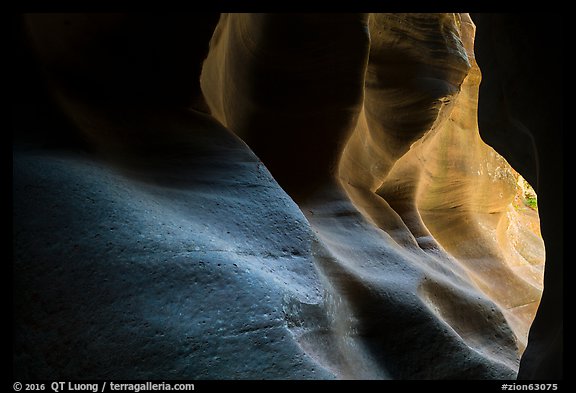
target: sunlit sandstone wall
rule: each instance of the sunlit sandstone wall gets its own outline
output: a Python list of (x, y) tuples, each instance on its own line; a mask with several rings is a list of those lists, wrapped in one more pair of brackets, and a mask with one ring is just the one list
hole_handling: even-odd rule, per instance
[[(537, 230), (531, 230), (525, 221), (538, 220), (531, 211), (513, 204), (517, 191), (516, 176), (504, 159), (482, 141), (479, 135), (477, 123), (478, 89), (481, 78), (474, 56), (474, 25), (467, 15), (444, 15), (438, 18), (419, 15), (372, 15), (372, 57), (367, 74), (367, 86), (364, 117), (368, 122), (359, 124), (344, 152), (339, 173), (346, 179), (345, 188), (357, 184), (354, 169), (360, 178), (372, 173), (368, 187), (382, 197), (400, 216), (422, 248), (441, 246), (458, 259), (475, 285), (500, 305), (520, 340), (521, 349), (526, 345), (527, 330), (534, 316), (542, 292), (543, 243)], [(380, 146), (397, 146), (393, 149), (361, 155), (362, 143), (379, 137), (381, 142), (368, 149), (376, 149)], [(386, 166), (388, 157), (402, 154), (401, 158)], [(369, 161), (359, 168), (357, 163), (364, 159)], [(414, 130), (412, 135), (406, 130)]]
[[(415, 344), (413, 332), (402, 333), (402, 326), (426, 326), (419, 339), (431, 343), (444, 342), (452, 356), (479, 356), (516, 371), (541, 294), (544, 254), (535, 212), (514, 203), (517, 175), (502, 157), (480, 140), (477, 123), (478, 87), (482, 76), (474, 58), (474, 25), (467, 14), (373, 14), (339, 17), (223, 15), (213, 38), (201, 79), (203, 91), (214, 116), (246, 141), (261, 141), (250, 145), (298, 203), (319, 236), (318, 266), (332, 286), (330, 293), (341, 306), (330, 309), (340, 349), (351, 364), (367, 364), (386, 375), (418, 377), (438, 376), (442, 373), (415, 356), (422, 343)], [(298, 46), (299, 38), (274, 39), (274, 31), (293, 27), (296, 37), (310, 35), (304, 46)], [(303, 344), (328, 364), (330, 356), (318, 354), (321, 345), (306, 337)], [(329, 38), (339, 44), (323, 41), (320, 26), (330, 29), (337, 20), (338, 27)], [(282, 182), (287, 171), (303, 182)], [(282, 141), (282, 160), (272, 139)], [(357, 376), (361, 371), (348, 364), (347, 372)], [(353, 123), (339, 119), (346, 113)], [(362, 82), (363, 91), (359, 94), (357, 82)], [(267, 81), (254, 84), (251, 78)], [(351, 54), (347, 46), (357, 47)]]
[[(543, 253), (535, 212), (514, 203), (516, 173), (478, 137), (476, 110), (479, 75), (472, 53), (473, 27), (467, 15), (399, 15), (323, 14), (301, 15), (223, 14), (215, 30), (200, 81), (210, 111), (194, 96), (195, 68), (205, 56), (209, 34), (190, 31), (190, 26), (201, 26), (204, 16), (80, 15), (27, 15), (27, 26), (58, 106), (89, 148), (73, 145), (16, 145), (13, 158), (14, 278), (14, 374), (23, 378), (227, 379), (234, 378), (514, 378), (528, 326), (539, 298)], [(49, 142), (61, 123), (39, 122), (37, 133)], [(149, 28), (161, 22), (164, 29)]]

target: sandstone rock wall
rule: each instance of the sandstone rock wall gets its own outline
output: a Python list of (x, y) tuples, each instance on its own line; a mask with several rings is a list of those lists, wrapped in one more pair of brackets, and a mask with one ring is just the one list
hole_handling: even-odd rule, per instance
[[(64, 125), (85, 139), (84, 145), (15, 144), (13, 157), (15, 322), (14, 375), (23, 378), (156, 378), (227, 379), (243, 378), (514, 379), (541, 294), (544, 254), (536, 212), (516, 202), (518, 173), (479, 136), (477, 112), (480, 71), (474, 56), (475, 25), (467, 14), (222, 14), (218, 20), (196, 17), (193, 30), (181, 27), (186, 17), (160, 17), (169, 27), (158, 37), (150, 36), (150, 15), (27, 15), (25, 25), (48, 81), (49, 91), (67, 120), (44, 122), (45, 132), (57, 134)], [(194, 83), (204, 57), (199, 87)], [(194, 41), (192, 54), (180, 49)]]

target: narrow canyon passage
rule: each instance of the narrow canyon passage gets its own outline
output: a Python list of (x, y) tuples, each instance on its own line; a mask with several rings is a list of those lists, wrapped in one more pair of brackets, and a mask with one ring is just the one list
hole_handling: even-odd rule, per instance
[[(236, 379), (516, 379), (543, 290), (545, 250), (537, 209), (523, 200), (522, 177), (482, 137), (478, 125), (480, 71), (474, 52), (476, 28), (469, 14), (231, 14), (196, 16), (195, 22), (120, 14), (94, 15), (25, 15), (24, 26), (43, 71), (57, 117), (42, 118), (46, 131), (30, 120), (14, 130), (13, 164), (14, 306), (15, 312), (14, 375), (21, 378)], [(149, 22), (164, 23), (163, 35), (150, 40)]]
[[(274, 41), (274, 32), (292, 25), (294, 17), (275, 16), (273, 23), (248, 15), (227, 15), (220, 20), (201, 78), (204, 95), (215, 117), (249, 143), (302, 209), (318, 238), (320, 259), (316, 264), (331, 287), (329, 298), (345, 306), (329, 308), (343, 358), (363, 359), (347, 363), (361, 366), (356, 370), (332, 364), (338, 375), (352, 378), (385, 376), (395, 378), (511, 377), (516, 371), (541, 294), (544, 259), (543, 243), (538, 232), (527, 236), (512, 232), (512, 227), (521, 220), (538, 220), (511, 205), (517, 192), (517, 178), (508, 163), (480, 139), (477, 123), (478, 89), (481, 77), (473, 53), (475, 26), (468, 15), (394, 14), (373, 14), (369, 16), (351, 15), (338, 22), (338, 34), (347, 38), (337, 46), (325, 45), (317, 30), (320, 22), (332, 27), (330, 18), (304, 16), (294, 36), (314, 37), (309, 44), (318, 52), (296, 46), (294, 41)], [(357, 95), (333, 95), (333, 72), (351, 92), (358, 92), (358, 77), (364, 75), (363, 102), (358, 104)], [(339, 62), (340, 67), (332, 68), (329, 61), (351, 46), (366, 45), (365, 31), (369, 31), (369, 48)], [(447, 345), (446, 360), (436, 352), (434, 366), (421, 353), (424, 345)], [(281, 82), (248, 89), (252, 78), (265, 79), (274, 73)], [(350, 113), (358, 120), (356, 125), (333, 120)], [(311, 52), (324, 62), (296, 63)], [(316, 145), (322, 137), (322, 156), (301, 145)], [(404, 326), (419, 326), (419, 340), (415, 341), (413, 331), (401, 332)], [(284, 86), (277, 67), (288, 73), (292, 83)], [(301, 182), (282, 183), (283, 177), (288, 171)], [(312, 86), (303, 84), (308, 75), (321, 75)], [(306, 345), (321, 353), (311, 336), (305, 336)], [(283, 120), (271, 134), (272, 115)], [(295, 99), (294, 86), (299, 86), (304, 100)], [(524, 258), (526, 248), (537, 250), (531, 259)], [(338, 157), (338, 170), (331, 173), (334, 157)], [(282, 145), (270, 144), (280, 133)], [(459, 368), (455, 371), (454, 356), (460, 356)], [(338, 151), (328, 156), (324, 151), (332, 147)], [(249, 45), (263, 48), (262, 52), (254, 52)], [(246, 106), (230, 105), (239, 102)]]

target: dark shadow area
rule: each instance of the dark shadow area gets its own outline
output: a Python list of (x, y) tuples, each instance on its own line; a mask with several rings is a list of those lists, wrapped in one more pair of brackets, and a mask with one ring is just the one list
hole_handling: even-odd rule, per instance
[[(561, 14), (471, 14), (477, 27), (476, 54), (483, 78), (480, 88), (479, 125), (482, 138), (507, 160), (537, 190), (542, 232), (546, 247), (546, 269), (543, 299), (530, 333), (528, 346), (520, 366), (519, 379), (561, 379), (563, 375), (563, 147), (563, 35)], [(228, 131), (202, 113), (208, 111), (200, 90), (199, 77), (212, 33), (220, 15), (215, 13), (156, 14), (124, 14), (122, 23), (112, 24), (83, 45), (67, 54), (70, 63), (46, 61), (49, 73), (61, 87), (98, 105), (103, 103), (136, 112), (155, 106), (162, 113), (193, 107), (197, 112), (190, 116), (200, 129), (213, 127), (219, 132), (205, 137), (206, 141)], [(321, 109), (330, 116), (330, 127), (320, 128), (327, 120), (313, 112), (292, 123), (275, 115), (261, 116), (247, 125), (254, 134), (247, 142), (260, 159), (276, 163), (265, 166), (295, 199), (314, 189), (329, 165), (309, 167), (310, 157), (331, 165), (335, 159), (330, 153), (338, 150), (336, 139), (330, 137), (337, 129), (347, 129), (354, 104), (346, 111), (349, 98), (356, 105), (361, 99), (355, 85), (341, 92), (342, 113), (334, 115), (331, 107)], [(26, 23), (22, 15), (11, 16), (13, 67), (12, 78), (12, 128), (13, 150), (66, 151), (92, 155), (96, 148), (62, 112), (54, 100), (47, 74), (31, 48)], [(164, 145), (161, 137), (163, 116), (137, 125), (133, 129), (146, 134), (140, 139), (129, 133), (122, 137), (134, 141), (129, 147), (145, 158), (137, 168), (147, 174), (141, 178), (132, 174), (138, 181), (177, 189), (188, 183), (190, 177), (203, 175), (196, 161), (221, 154), (222, 161), (238, 154), (238, 167), (253, 165), (247, 172), (260, 173), (260, 164), (251, 156), (234, 153), (237, 139), (188, 146), (185, 137), (175, 150), (174, 138)], [(54, 281), (42, 281), (41, 275), (48, 260), (32, 247), (35, 253), (29, 258), (31, 277), (14, 281), (20, 299), (13, 299), (13, 310), (35, 320), (27, 306), (50, 314), (37, 292), (53, 293), (65, 305), (71, 294), (56, 287), (66, 288), (65, 279), (56, 272)], [(253, 77), (273, 89), (285, 92), (277, 106), (292, 104), (296, 107), (315, 100), (310, 93), (302, 100), (297, 75), (278, 83), (274, 74), (264, 79), (259, 73)], [(61, 230), (64, 224), (72, 221), (74, 212), (61, 205), (58, 221), (47, 218), (46, 239), (34, 238), (49, 243), (58, 243), (55, 233), (81, 232), (78, 228)], [(49, 209), (37, 204), (32, 191), (23, 187), (13, 197), (22, 199), (19, 210), (32, 223)], [(47, 336), (47, 352), (62, 353), (70, 357), (54, 359), (55, 363), (64, 368), (75, 353), (67, 342), (50, 344)], [(81, 19), (61, 15), (57, 21), (59, 29), (83, 32)], [(90, 295), (85, 295), (87, 301), (58, 311), (72, 318), (89, 307)], [(324, 74), (326, 89), (332, 89), (331, 81), (347, 74), (347, 69), (336, 69)], [(26, 222), (13, 222), (13, 245), (18, 242), (18, 234), (27, 232)], [(213, 169), (230, 183), (237, 180), (214, 164), (204, 171), (207, 179)], [(133, 274), (124, 267), (105, 288), (122, 285), (122, 274)], [(297, 136), (285, 141), (278, 136), (303, 123)], [(78, 212), (80, 229), (93, 212), (87, 208)], [(175, 270), (168, 279), (181, 281), (184, 289), (188, 283)], [(431, 351), (418, 364), (423, 370), (430, 360)], [(65, 194), (67, 190), (56, 182), (49, 187)], [(362, 313), (377, 315), (381, 310), (366, 307)], [(121, 314), (117, 314), (109, 323), (124, 323)], [(43, 20), (44, 26), (49, 32), (55, 20)], [(376, 336), (382, 331), (368, 327), (367, 334)], [(360, 303), (372, 295), (361, 291)], [(125, 352), (126, 365), (130, 363), (133, 354)], [(85, 270), (80, 275), (90, 280), (91, 271)], [(37, 37), (50, 41), (49, 34), (43, 37), (39, 29)], [(281, 123), (275, 131), (268, 126), (275, 122)], [(73, 262), (74, 253), (61, 259)], [(134, 292), (140, 294), (140, 288), (136, 282)], [(542, 20), (550, 21), (543, 31)], [(82, 266), (90, 269), (90, 260)], [(33, 362), (30, 367), (44, 367)], [(332, 55), (336, 62), (339, 51)], [(185, 157), (194, 151), (194, 158)], [(29, 181), (22, 175), (20, 182)], [(155, 368), (151, 361), (146, 367)], [(182, 124), (191, 119), (183, 117)]]
[(562, 14), (523, 13), (519, 14), (471, 14), (472, 18), (477, 27), (475, 46), (476, 57), (483, 75), (479, 99), (479, 123), (480, 133), (485, 142), (495, 148), (537, 191), (542, 234), (546, 249), (546, 262), (543, 297), (535, 320), (530, 331), (528, 347), (522, 359), (518, 379), (561, 379), (563, 375), (563, 199), (564, 192), (563, 162), (564, 139), (563, 134), (563, 56), (564, 52)]

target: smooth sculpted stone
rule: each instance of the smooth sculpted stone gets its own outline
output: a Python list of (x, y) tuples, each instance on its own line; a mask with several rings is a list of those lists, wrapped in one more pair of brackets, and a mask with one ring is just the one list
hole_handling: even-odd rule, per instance
[[(520, 177), (509, 164), (480, 138), (477, 122), (478, 88), (482, 77), (474, 56), (475, 26), (466, 14), (221, 14), (209, 44), (198, 34), (187, 49), (184, 17), (162, 16), (165, 26), (175, 23), (150, 45), (150, 18), (136, 15), (30, 15), (26, 20), (31, 40), (49, 82), (50, 96), (85, 147), (35, 144), (15, 145), (13, 158), (14, 310), (14, 378), (25, 379), (514, 379), (542, 290), (544, 251), (536, 212), (518, 202)], [(38, 122), (34, 135), (44, 134), (44, 141), (59, 130), (58, 123)], [(180, 65), (168, 76), (162, 53)], [(172, 34), (177, 35), (169, 48), (160, 44)], [(201, 67), (183, 67), (205, 57)], [(211, 31), (208, 21), (195, 32)]]
[[(14, 229), (14, 376), (20, 379), (252, 379), (299, 379), (334, 378), (334, 374), (318, 364), (297, 344), (289, 328), (291, 307), (312, 309), (305, 323), (322, 325), (321, 309), (323, 286), (313, 264), (311, 228), (294, 202), (284, 193), (266, 169), (241, 141), (206, 115), (195, 112), (171, 112), (123, 115), (124, 121), (144, 133), (157, 131), (183, 135), (177, 144), (117, 168), (104, 161), (83, 154), (66, 151), (16, 151), (14, 155), (13, 209)], [(91, 126), (107, 127), (103, 117), (93, 117)]]
[[(271, 123), (283, 142), (283, 159), (275, 153), (275, 146), (258, 145), (257, 154), (297, 202), (317, 235), (316, 264), (326, 282), (333, 345), (325, 350), (324, 337), (302, 334), (301, 346), (344, 378), (514, 378), (542, 288), (543, 244), (537, 229), (528, 233), (517, 230), (522, 220), (538, 220), (534, 215), (513, 205), (517, 176), (507, 163), (478, 137), (477, 98), (480, 73), (473, 54), (474, 26), (467, 14), (393, 14), (347, 15), (333, 33), (346, 39), (336, 48), (321, 40), (311, 16), (254, 16), (229, 14), (220, 19), (201, 78), (201, 86), (214, 117), (245, 139), (269, 140)], [(289, 69), (299, 71), (290, 73), (294, 84), (252, 84), (245, 89), (246, 77), (273, 74)], [(355, 86), (360, 76), (363, 82), (363, 99), (359, 105), (355, 94), (348, 95), (346, 104), (333, 92), (335, 81), (328, 76), (337, 70), (341, 86)], [(314, 37), (305, 47), (295, 47), (290, 39), (274, 41), (274, 32), (296, 21), (298, 34)], [(329, 54), (344, 50), (350, 39), (369, 34), (369, 47), (361, 44), (352, 56), (330, 61)], [(289, 170), (303, 182), (283, 183), (284, 170)], [(327, 36), (333, 20), (317, 16)], [(338, 117), (347, 112), (354, 123), (338, 121)], [(285, 156), (292, 154), (293, 167), (286, 169)], [(320, 147), (316, 139), (319, 135), (330, 139)], [(272, 56), (289, 49), (291, 57)], [(300, 92), (293, 92), (296, 81), (302, 84)], [(312, 147), (323, 153), (306, 155)], [(332, 108), (329, 116), (320, 108)], [(327, 155), (325, 149), (338, 149)]]
[[(477, 57), (484, 76), (480, 91), (479, 109), (480, 131), (482, 138), (510, 162), (535, 188), (538, 194), (538, 212), (541, 222), (542, 236), (546, 245), (546, 266), (542, 299), (535, 320), (531, 327), (527, 348), (523, 355), (518, 379), (563, 379), (563, 320), (565, 291), (563, 270), (564, 258), (564, 167), (564, 153), (569, 145), (564, 138), (564, 76), (561, 71), (564, 48), (562, 15), (558, 13), (533, 14), (472, 14), (477, 26)], [(537, 28), (539, 20), (555, 20), (548, 26), (546, 35), (541, 35)]]

